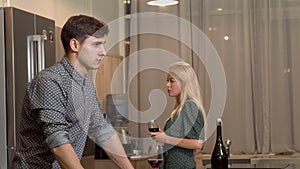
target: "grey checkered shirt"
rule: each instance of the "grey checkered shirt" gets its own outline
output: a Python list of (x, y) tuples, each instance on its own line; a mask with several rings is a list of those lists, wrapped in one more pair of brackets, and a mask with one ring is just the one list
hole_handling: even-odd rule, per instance
[(114, 130), (111, 124), (105, 119), (95, 92), (93, 82), (90, 76), (82, 77), (74, 68), (65, 56), (60, 62), (42, 71), (29, 84), (24, 99), (20, 128), (19, 139), (18, 144), (13, 162), (13, 168), (32, 168), (36, 169), (43, 168), (60, 168), (50, 150), (51, 149), (60, 145), (68, 143), (72, 145), (79, 159), (82, 157), (83, 150), (85, 146), (87, 135), (93, 140), (98, 143), (109, 139), (114, 134)]

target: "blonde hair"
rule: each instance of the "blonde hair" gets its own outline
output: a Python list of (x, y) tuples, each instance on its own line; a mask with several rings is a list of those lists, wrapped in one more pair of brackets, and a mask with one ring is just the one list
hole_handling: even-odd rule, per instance
[(191, 65), (185, 62), (178, 62), (171, 64), (168, 69), (169, 74), (178, 81), (181, 85), (180, 84), (181, 89), (181, 93), (179, 97), (175, 99), (177, 100), (176, 101), (173, 112), (171, 113), (170, 118), (171, 120), (180, 112), (182, 108), (184, 103), (188, 100), (190, 100), (194, 102), (199, 108), (202, 112), (204, 120), (205, 118), (205, 113), (202, 101), (202, 99), (200, 91), (200, 87), (197, 76), (194, 70)]

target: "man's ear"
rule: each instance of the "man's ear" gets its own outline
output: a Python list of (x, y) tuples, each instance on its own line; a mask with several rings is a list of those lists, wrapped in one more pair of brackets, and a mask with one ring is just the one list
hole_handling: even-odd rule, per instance
[(72, 38), (69, 43), (71, 50), (76, 53), (78, 52), (80, 44), (78, 40), (74, 38)]

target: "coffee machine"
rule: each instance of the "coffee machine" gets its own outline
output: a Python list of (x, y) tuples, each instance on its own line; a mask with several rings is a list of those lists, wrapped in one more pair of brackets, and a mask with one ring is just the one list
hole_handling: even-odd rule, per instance
[[(128, 95), (126, 94), (108, 94), (106, 97), (105, 111), (108, 119), (109, 119), (119, 137), (122, 144), (127, 155), (130, 156), (132, 153), (132, 149), (131, 142), (128, 138), (129, 134), (128, 130), (128, 126), (127, 128), (129, 122), (128, 117)], [(96, 144), (95, 157), (97, 159), (108, 159), (108, 157), (102, 148), (97, 145)]]
[(128, 122), (129, 122), (128, 117), (128, 98), (127, 94), (108, 94), (106, 97), (106, 113), (108, 117), (111, 121), (112, 125), (116, 128), (120, 128), (124, 129), (127, 128)]

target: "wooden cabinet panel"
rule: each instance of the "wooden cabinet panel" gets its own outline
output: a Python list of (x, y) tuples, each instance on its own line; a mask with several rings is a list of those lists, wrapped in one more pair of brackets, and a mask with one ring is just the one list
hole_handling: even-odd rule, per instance
[[(118, 75), (118, 77), (117, 82), (113, 83), (112, 82), (112, 78), (115, 73), (117, 73), (116, 70), (120, 63), (122, 62), (123, 58), (122, 56), (114, 55), (113, 56), (109, 55), (105, 56), (100, 65), (99, 69), (95, 72), (94, 73), (94, 82), (97, 94), (97, 96), (102, 105), (103, 110), (107, 110), (105, 108), (106, 95), (112, 93), (112, 86), (117, 93), (124, 93), (124, 85), (125, 87), (124, 80), (124, 76), (122, 75)], [(123, 71), (121, 72), (117, 72), (120, 73), (124, 73)]]

